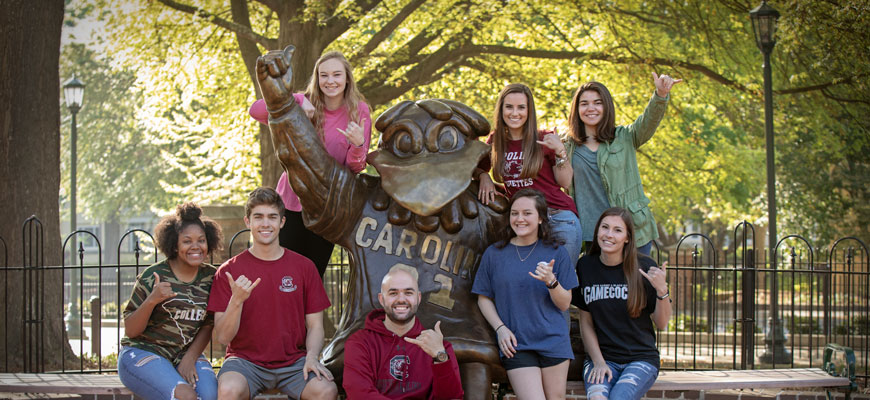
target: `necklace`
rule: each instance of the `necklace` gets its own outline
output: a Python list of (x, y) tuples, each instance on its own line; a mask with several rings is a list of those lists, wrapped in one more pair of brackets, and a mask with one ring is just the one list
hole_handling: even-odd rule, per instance
[(514, 244), (518, 257), (519, 258), (521, 262), (523, 262), (529, 258), (531, 256), (535, 249), (538, 242), (537, 239), (536, 241), (530, 252), (529, 252), (525, 258), (521, 256), (519, 250), (519, 246), (515, 244)]

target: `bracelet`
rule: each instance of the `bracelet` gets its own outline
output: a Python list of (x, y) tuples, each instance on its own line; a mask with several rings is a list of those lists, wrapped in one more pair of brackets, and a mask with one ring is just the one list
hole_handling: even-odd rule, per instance
[(656, 298), (660, 300), (663, 300), (669, 297), (670, 293), (668, 288), (667, 292), (664, 295), (660, 296), (656, 293)]
[(505, 327), (505, 324), (504, 323), (502, 324), (495, 329), (496, 334), (501, 327)]

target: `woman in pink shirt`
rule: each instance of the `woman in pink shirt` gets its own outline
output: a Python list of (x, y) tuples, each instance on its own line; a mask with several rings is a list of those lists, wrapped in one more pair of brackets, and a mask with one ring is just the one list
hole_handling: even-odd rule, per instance
[[(367, 154), (371, 137), (371, 124), (370, 111), (362, 94), (358, 91), (349, 62), (340, 52), (331, 51), (322, 55), (315, 64), (314, 70), (305, 93), (298, 93), (294, 95), (296, 101), (303, 109), (317, 129), (328, 153), (356, 174), (365, 168)], [(281, 196), (285, 205), (286, 221), (280, 232), (280, 242), (282, 246), (313, 260), (322, 278), (335, 245), (305, 228), (302, 219), (302, 208), (298, 198), (291, 188), (285, 171), (278, 181), (276, 190)], [(262, 123), (268, 124), (268, 113), (264, 100), (260, 99), (252, 105), (249, 112), (253, 118)]]

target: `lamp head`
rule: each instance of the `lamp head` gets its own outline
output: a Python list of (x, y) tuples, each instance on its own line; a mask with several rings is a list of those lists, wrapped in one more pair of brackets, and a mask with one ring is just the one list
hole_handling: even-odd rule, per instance
[(780, 15), (778, 11), (763, 1), (761, 5), (750, 11), (750, 15), (752, 23), (753, 30), (757, 45), (762, 52), (766, 54), (771, 52), (776, 42), (775, 36), (776, 24), (777, 20)]
[(65, 103), (72, 113), (78, 112), (82, 105), (84, 88), (86, 85), (76, 78), (74, 73), (72, 78), (63, 84), (64, 97)]

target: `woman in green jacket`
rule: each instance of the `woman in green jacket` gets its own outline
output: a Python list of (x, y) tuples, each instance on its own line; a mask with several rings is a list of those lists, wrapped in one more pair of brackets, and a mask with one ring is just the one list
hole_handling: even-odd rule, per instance
[(644, 112), (634, 123), (624, 126), (615, 126), (615, 107), (609, 90), (602, 83), (590, 82), (580, 86), (573, 97), (569, 119), (569, 139), (566, 148), (573, 170), (573, 187), (571, 193), (577, 207), (583, 232), (582, 237), (583, 242), (591, 242), (596, 221), (604, 210), (613, 207), (621, 207), (630, 210), (634, 221), (636, 238), (635, 244), (639, 252), (649, 256), (652, 241), (658, 237), (655, 221), (649, 207), (649, 200), (644, 193), (637, 164), (636, 149), (648, 141), (653, 135), (664, 115), (672, 86), (682, 81), (666, 75), (659, 76), (653, 72), (656, 90)]

